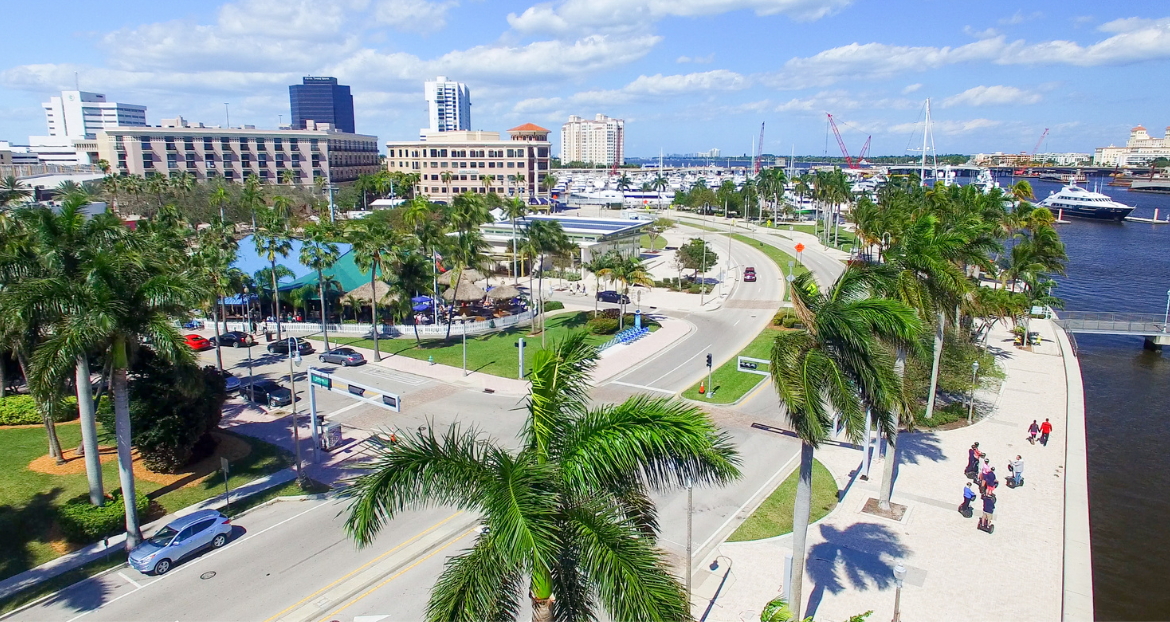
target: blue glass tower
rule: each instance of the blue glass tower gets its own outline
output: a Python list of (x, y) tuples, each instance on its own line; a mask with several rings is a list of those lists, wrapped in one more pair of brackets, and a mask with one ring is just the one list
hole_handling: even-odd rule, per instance
[(350, 133), (355, 133), (353, 100), (349, 86), (339, 85), (336, 78), (328, 77), (304, 77), (301, 85), (289, 85), (292, 128), (304, 129), (308, 120), (320, 123), (329, 123), (339, 130)]

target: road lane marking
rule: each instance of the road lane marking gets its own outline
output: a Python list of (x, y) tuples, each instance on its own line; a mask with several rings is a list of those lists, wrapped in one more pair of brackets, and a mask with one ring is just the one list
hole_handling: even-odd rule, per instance
[(655, 384), (658, 381), (673, 373), (687, 364), (693, 359), (700, 355), (710, 351), (713, 344), (708, 344), (690, 357), (685, 360), (679, 365), (649, 383), (651, 385)]
[(645, 390), (663, 393), (669, 395), (675, 395), (676, 392), (649, 386), (630, 383), (619, 381), (612, 381), (608, 384), (614, 384)]
[(320, 416), (332, 416), (340, 414), (358, 408), (367, 404), (364, 402), (357, 402), (334, 411), (326, 413), (319, 413)]
[(359, 567), (322, 588), (310, 594), (299, 601), (267, 619), (265, 622), (272, 622), (290, 611), (352, 576), (400, 549), (410, 544), (463, 513), (459, 511), (442, 520)]
[[(213, 557), (229, 549), (229, 547), (223, 547), (193, 560), (171, 571), (159, 578), (142, 586), (142, 589), (163, 581), (205, 560)], [(260, 535), (321, 507), (332, 505), (329, 503), (321, 503), (253, 534), (249, 533), (237, 541), (237, 545)], [(94, 612), (125, 597), (136, 593), (139, 589), (135, 589), (110, 600), (95, 609), (84, 612), (66, 622), (73, 622), (84, 616)]]
[(412, 564), (393, 575), (333, 612), (321, 619), (322, 622), (326, 622), (333, 619), (336, 615), (405, 573), (429, 559), (479, 529), (477, 526), (470, 529), (418, 560)]
[(140, 589), (144, 586), (122, 572), (118, 571), (116, 574), (131, 584), (135, 586), (135, 588)]

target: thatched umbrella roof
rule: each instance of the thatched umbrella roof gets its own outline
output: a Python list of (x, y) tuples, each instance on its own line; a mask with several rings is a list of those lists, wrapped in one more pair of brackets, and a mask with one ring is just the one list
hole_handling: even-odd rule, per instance
[(363, 301), (370, 302), (376, 299), (380, 303), (387, 300), (387, 296), (391, 291), (389, 286), (385, 283), (381, 281), (375, 281), (374, 286), (367, 282), (347, 293), (347, 295)]
[(450, 288), (443, 292), (442, 296), (445, 301), (452, 301), (453, 298), (459, 302), (472, 302), (482, 300), (486, 294), (484, 290), (470, 282), (461, 279), (457, 291)]
[(514, 286), (510, 284), (505, 284), (491, 289), (488, 293), (488, 296), (494, 300), (509, 300), (521, 296), (521, 292)]
[[(482, 280), (486, 277), (475, 269), (468, 268), (463, 270), (459, 280), (473, 283)], [(454, 277), (455, 270), (450, 270), (438, 276), (437, 280), (438, 284), (446, 285), (450, 285), (451, 281)]]

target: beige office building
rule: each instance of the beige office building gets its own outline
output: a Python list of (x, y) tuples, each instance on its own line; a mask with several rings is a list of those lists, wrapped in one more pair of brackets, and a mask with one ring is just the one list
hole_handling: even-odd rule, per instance
[(449, 202), (454, 195), (466, 192), (485, 194), (490, 192), (534, 200), (547, 199), (547, 192), (540, 190), (540, 179), (549, 172), (550, 153), (549, 130), (530, 123), (507, 130), (508, 138), (502, 139), (499, 132), (467, 131), (426, 132), (426, 141), (386, 142), (388, 171), (420, 174), (419, 192), (434, 201)]
[(255, 175), (264, 183), (285, 183), (285, 171), (291, 171), (296, 184), (313, 184), (318, 178), (330, 183), (354, 181), (362, 174), (376, 174), (380, 169), (377, 136), (345, 133), (333, 129), (326, 124), (311, 124), (308, 129), (259, 130), (251, 126), (235, 128), (206, 127), (201, 124), (190, 124), (180, 118), (165, 121), (158, 127), (115, 127), (99, 131), (96, 138), (98, 155), (109, 163), (115, 173), (135, 175), (190, 173), (200, 180), (219, 177), (237, 183)]
[(574, 115), (561, 127), (561, 163), (580, 162), (592, 165), (612, 165), (616, 160), (619, 165), (624, 163), (624, 120), (612, 118), (598, 113), (593, 121)]

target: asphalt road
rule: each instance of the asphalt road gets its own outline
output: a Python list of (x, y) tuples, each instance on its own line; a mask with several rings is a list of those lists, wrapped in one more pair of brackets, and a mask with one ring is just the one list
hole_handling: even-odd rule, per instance
[[(278, 620), (309, 612), (311, 619), (374, 622), (381, 620), (416, 620), (421, 617), (429, 590), (447, 558), (470, 545), (474, 537), (462, 524), (469, 519), (447, 508), (404, 514), (393, 521), (371, 547), (357, 551), (342, 530), (344, 504), (336, 501), (280, 502), (238, 518), (236, 537), (226, 546), (180, 565), (165, 577), (146, 577), (127, 567), (78, 583), (42, 603), (12, 616), (17, 620)], [(698, 329), (649, 361), (594, 389), (595, 400), (615, 401), (641, 391), (676, 393), (705, 375), (704, 354), (711, 351), (717, 364), (735, 355), (771, 318), (780, 301), (780, 272), (768, 258), (749, 245), (733, 241), (731, 255), (738, 266), (755, 265), (759, 277), (756, 283), (738, 283), (721, 310), (685, 314)], [(470, 425), (512, 447), (524, 415), (516, 398), (480, 393), (412, 375), (364, 366), (335, 372), (403, 396), (404, 412), (394, 413), (354, 402), (346, 396), (318, 392), (318, 408), (329, 420), (364, 429), (387, 428), (409, 429), (428, 424), (442, 430), (453, 424)], [(764, 390), (737, 409), (711, 409), (714, 420), (732, 436), (741, 454), (743, 478), (723, 488), (694, 490), (693, 537), (696, 560), (727, 536), (730, 520), (757, 495), (766, 494), (800, 450), (795, 439), (778, 431), (783, 423), (772, 392)], [(685, 490), (656, 496), (664, 548), (678, 568), (685, 564), (687, 503)], [(253, 374), (275, 379), (288, 374), (287, 359), (262, 354), (254, 347)], [(386, 574), (359, 592), (337, 596), (337, 585), (348, 585), (354, 575), (386, 566)], [(831, 280), (841, 270), (835, 261), (805, 252), (805, 260), (821, 278)], [(223, 349), (224, 365), (246, 379), (248, 372), (247, 349)], [(305, 368), (296, 369), (298, 408), (308, 410)], [(415, 555), (411, 543), (425, 534), (442, 541)], [(288, 416), (273, 423), (271, 434), (291, 434)], [(387, 566), (388, 561), (410, 554), (401, 564)], [(201, 355), (206, 362), (214, 362), (214, 350)], [(306, 364), (319, 365), (314, 353)], [(308, 458), (309, 440), (301, 441)]]

